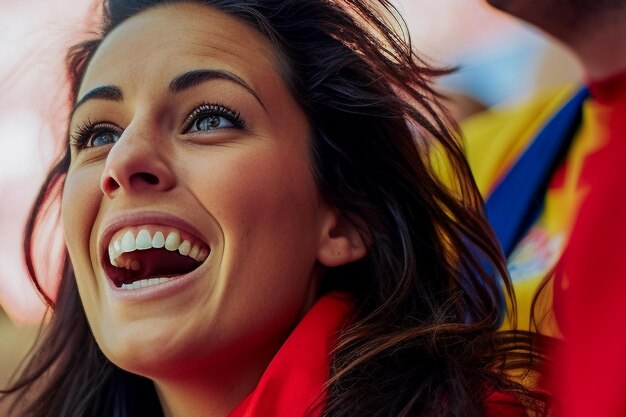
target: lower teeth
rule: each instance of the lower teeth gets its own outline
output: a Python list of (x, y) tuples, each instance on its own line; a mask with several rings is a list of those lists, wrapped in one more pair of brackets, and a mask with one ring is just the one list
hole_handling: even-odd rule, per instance
[(122, 284), (120, 289), (133, 290), (148, 287), (165, 283), (174, 279), (172, 278), (151, 278), (149, 279), (145, 279), (141, 280), (128, 284)]

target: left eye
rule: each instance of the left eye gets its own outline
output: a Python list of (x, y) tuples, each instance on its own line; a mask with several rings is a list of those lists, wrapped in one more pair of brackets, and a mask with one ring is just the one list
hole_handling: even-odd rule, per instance
[(112, 132), (108, 130), (102, 130), (98, 132), (95, 132), (92, 136), (89, 141), (89, 146), (94, 147), (101, 146), (109, 144), (113, 144), (117, 142), (120, 136), (118, 133)]
[(190, 126), (188, 131), (189, 133), (198, 132), (202, 132), (216, 130), (222, 128), (234, 127), (234, 124), (225, 117), (212, 114), (199, 116)]
[(216, 130), (228, 128), (243, 129), (245, 125), (245, 122), (238, 112), (236, 112), (225, 106), (220, 104), (202, 104), (190, 113), (185, 122), (184, 133), (210, 132)]

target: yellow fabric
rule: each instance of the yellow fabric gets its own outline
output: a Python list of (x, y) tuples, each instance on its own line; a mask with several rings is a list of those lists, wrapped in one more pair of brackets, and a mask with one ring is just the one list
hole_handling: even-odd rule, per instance
[[(587, 191), (578, 185), (584, 158), (601, 145), (598, 138), (603, 137), (601, 133), (604, 109), (589, 99), (584, 104), (582, 122), (563, 163), (556, 171), (544, 200), (544, 207), (539, 217), (527, 234), (518, 244), (508, 259), (508, 266), (515, 290), (518, 309), (517, 323), (519, 329), (530, 329), (531, 304), (546, 276), (550, 274), (562, 253), (581, 201)], [(489, 111), (470, 119), (462, 125), (467, 156), (480, 190), (486, 198), (550, 118), (575, 92), (571, 87), (555, 93), (539, 97), (517, 108)], [(541, 333), (558, 336), (560, 333), (551, 313), (551, 280), (547, 288), (542, 292), (535, 309), (535, 316)]]
[(461, 125), (466, 151), (466, 156), (472, 168), (474, 176), (480, 191), (485, 197), (490, 194), (497, 182), (513, 164), (541, 128), (574, 92), (575, 88), (567, 87), (555, 93), (541, 95), (519, 106), (515, 107), (488, 110), (468, 119)]

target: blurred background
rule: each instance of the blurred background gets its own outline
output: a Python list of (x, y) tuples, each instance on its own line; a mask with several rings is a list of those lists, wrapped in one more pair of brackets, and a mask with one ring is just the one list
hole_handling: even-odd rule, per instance
[[(0, 131), (0, 255), (0, 386), (4, 385), (13, 370), (26, 353), (44, 313), (44, 304), (27, 276), (22, 255), (22, 236), (29, 208), (64, 137), (66, 94), (63, 69), (65, 49), (83, 38), (92, 27), (96, 9), (87, 0), (0, 0)], [(576, 82), (581, 78), (580, 70), (568, 53), (531, 28), (489, 8), (480, 0), (396, 0), (397, 5), (407, 21), (414, 47), (434, 65), (460, 67), (457, 72), (439, 81), (441, 90), (452, 92), (455, 101), (449, 102), (456, 116), (462, 118), (487, 107), (513, 105), (540, 91)], [(54, 276), (42, 284), (49, 295), (54, 293), (57, 282)]]

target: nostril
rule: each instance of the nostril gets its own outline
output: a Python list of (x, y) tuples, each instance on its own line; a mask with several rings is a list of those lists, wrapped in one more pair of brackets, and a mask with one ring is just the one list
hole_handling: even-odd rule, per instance
[(160, 182), (157, 176), (149, 173), (138, 173), (134, 176), (139, 176), (143, 181), (151, 185), (156, 185)]
[(120, 188), (120, 186), (117, 181), (113, 178), (111, 177), (107, 177), (103, 182), (103, 183), (102, 187), (104, 192), (108, 194)]
[(138, 172), (131, 175), (129, 179), (129, 185), (133, 188), (138, 190), (142, 189), (146, 186), (154, 186), (160, 184), (160, 180), (158, 176), (148, 172)]
[(161, 181), (158, 176), (147, 172), (136, 172), (124, 181), (120, 181), (113, 176), (106, 176), (102, 182), (102, 191), (106, 194), (111, 194), (122, 188), (128, 192), (132, 190), (138, 191), (142, 190), (146, 190), (154, 186), (161, 184)]

